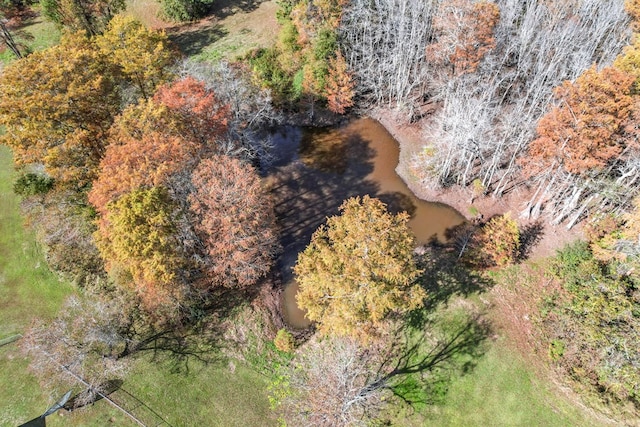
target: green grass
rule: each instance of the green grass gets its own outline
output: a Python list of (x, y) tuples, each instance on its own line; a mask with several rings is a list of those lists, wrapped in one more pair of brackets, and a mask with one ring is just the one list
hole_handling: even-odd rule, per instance
[(470, 373), (454, 380), (449, 389), (445, 400), (442, 404), (431, 407), (425, 418), (428, 425), (469, 427), (474, 426), (593, 426), (598, 424), (562, 398), (554, 395), (541, 381), (534, 377), (528, 366), (503, 342), (495, 342)]
[[(425, 330), (447, 343), (447, 347), (452, 350), (448, 358), (428, 368), (398, 391), (402, 392), (409, 391), (404, 397), (417, 402), (412, 408), (402, 405), (394, 405), (388, 413), (392, 425), (411, 427), (423, 426), (476, 427), (502, 427), (533, 426), (540, 427), (597, 426), (601, 424), (564, 395), (554, 386), (538, 375), (536, 370), (524, 360), (512, 341), (501, 331), (495, 329), (495, 324), (483, 321), (493, 317), (494, 307), (488, 302), (492, 295), (472, 294), (470, 296), (454, 298), (436, 308), (435, 312), (429, 315)], [(421, 345), (420, 354), (433, 354), (433, 344)], [(537, 355), (543, 359), (539, 365), (543, 366), (548, 355)], [(472, 329), (464, 325), (478, 325)], [(463, 336), (458, 331), (465, 331)]]
[[(48, 269), (39, 246), (35, 241), (33, 234), (25, 230), (19, 211), (19, 199), (11, 192), (14, 176), (10, 150), (6, 147), (0, 145), (0, 339), (23, 332), (34, 318), (50, 319), (54, 317), (66, 296), (73, 292), (73, 288), (67, 283), (62, 282)], [(53, 402), (44, 395), (35, 377), (28, 372), (27, 367), (28, 363), (20, 353), (17, 341), (0, 347), (0, 426), (15, 426), (39, 415)], [(48, 425), (55, 426), (75, 425), (80, 426), (105, 426), (111, 418), (119, 421), (118, 425), (127, 425), (127, 420), (104, 402), (98, 402), (93, 411), (80, 411), (66, 417), (57, 415), (47, 418)]]
[(68, 284), (60, 281), (48, 268), (39, 245), (35, 241), (33, 234), (25, 230), (19, 210), (19, 198), (12, 193), (14, 176), (10, 150), (4, 146), (0, 146), (0, 339), (16, 333), (22, 332), (34, 316), (49, 319), (55, 315), (64, 298), (72, 292), (72, 287)]
[[(55, 24), (49, 22), (38, 16), (30, 20), (21, 28), (17, 31), (12, 31), (15, 41), (28, 47), (28, 51), (33, 52), (45, 49), (58, 43), (60, 39), (60, 33)], [(9, 49), (5, 49), (0, 54), (0, 62), (6, 64), (16, 59), (13, 53)]]
[(150, 406), (173, 426), (262, 426), (277, 425), (270, 411), (266, 390), (267, 378), (237, 363), (233, 371), (226, 365), (207, 365), (194, 361), (190, 363), (188, 372), (172, 372), (170, 364), (152, 361), (149, 357), (144, 357), (137, 363), (133, 373), (123, 387)]

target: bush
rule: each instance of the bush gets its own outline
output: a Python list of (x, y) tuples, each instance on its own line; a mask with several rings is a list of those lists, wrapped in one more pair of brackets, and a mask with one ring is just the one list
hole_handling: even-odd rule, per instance
[(279, 62), (277, 49), (272, 48), (270, 49), (259, 49), (252, 53), (248, 58), (254, 74), (260, 83), (265, 87), (270, 88), (277, 103), (283, 103), (289, 100), (293, 82), (290, 76), (284, 71)]
[(292, 334), (285, 329), (280, 329), (277, 333), (274, 342), (275, 347), (279, 350), (287, 353), (292, 352), (295, 348), (295, 340)]
[(161, 13), (162, 17), (169, 20), (178, 22), (195, 20), (206, 15), (213, 1), (214, 0), (160, 0), (161, 6)]
[(18, 177), (13, 187), (14, 193), (24, 197), (47, 193), (53, 188), (53, 179), (43, 175), (32, 173), (27, 173)]
[(557, 299), (549, 303), (555, 307), (543, 323), (550, 340), (549, 355), (568, 375), (584, 387), (604, 400), (622, 403), (630, 402), (640, 408), (640, 372), (637, 368), (640, 363), (640, 344), (637, 333), (640, 328), (640, 296), (638, 278), (635, 274), (618, 274), (616, 260), (603, 263), (594, 258), (586, 242), (579, 242), (568, 246), (557, 254), (551, 266), (551, 272), (560, 282), (564, 289)]
[(556, 361), (562, 357), (565, 351), (565, 345), (563, 341), (557, 339), (553, 339), (555, 340), (552, 340), (549, 346), (549, 357), (554, 361)]

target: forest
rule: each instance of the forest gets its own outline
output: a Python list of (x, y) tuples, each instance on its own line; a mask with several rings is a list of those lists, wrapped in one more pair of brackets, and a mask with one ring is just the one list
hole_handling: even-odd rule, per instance
[[(4, 382), (25, 383), (46, 408), (71, 389), (73, 398), (60, 406), (63, 425), (162, 425), (205, 425), (195, 414), (219, 397), (194, 396), (179, 388), (218, 387), (238, 402), (254, 399), (247, 424), (228, 406), (221, 408), (235, 418), (210, 425), (365, 426), (409, 425), (637, 425), (640, 415), (640, 0), (290, 0), (247, 2), (200, 0), (148, 0), (146, 15), (130, 0), (0, 0), (0, 137), (7, 170), (0, 177), (0, 234), (26, 233), (17, 240), (0, 240), (0, 297), (0, 361)], [(461, 194), (463, 223), (446, 229), (446, 238), (419, 242), (408, 224), (415, 213), (397, 200), (379, 198), (374, 192), (348, 193), (332, 207), (289, 205), (287, 198), (305, 201), (304, 173), (293, 174), (293, 185), (273, 176), (279, 164), (277, 134), (340, 128), (356, 118), (390, 116), (400, 140), (402, 177), (417, 194), (438, 194), (444, 204)], [(525, 365), (522, 383), (501, 385), (502, 378), (519, 376), (512, 366), (490, 386), (479, 381), (470, 388), (518, 394), (535, 382), (531, 413), (488, 404), (486, 418), (470, 418), (481, 409), (453, 405), (455, 392), (503, 356)], [(253, 26), (264, 4), (273, 5), (269, 40), (251, 41), (252, 29), (240, 29), (240, 39), (208, 56), (205, 44), (237, 34), (220, 23), (244, 14)], [(335, 168), (348, 188), (345, 141), (328, 141), (337, 151), (311, 147), (322, 173)], [(310, 323), (307, 327), (292, 326), (284, 313), (283, 293), (291, 275), (297, 284), (296, 303)], [(0, 424), (19, 425), (38, 413), (13, 403), (0, 413)], [(189, 398), (178, 409), (151, 391), (153, 381)], [(35, 238), (36, 271), (13, 273), (11, 265), (31, 263), (27, 240)], [(119, 401), (127, 389), (153, 414), (142, 415)], [(363, 140), (347, 139), (364, 159), (370, 154)], [(290, 229), (314, 225), (308, 236)], [(416, 136), (411, 146), (401, 138), (409, 132)], [(51, 38), (41, 44), (40, 25)], [(100, 410), (105, 400), (120, 408)], [(44, 299), (44, 308), (27, 308)], [(299, 163), (310, 162), (300, 150)]]

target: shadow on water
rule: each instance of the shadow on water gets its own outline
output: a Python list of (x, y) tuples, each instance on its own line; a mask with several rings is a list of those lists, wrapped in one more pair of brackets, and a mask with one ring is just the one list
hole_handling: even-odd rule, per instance
[[(355, 196), (367, 194), (377, 194), (378, 184), (365, 178), (373, 169), (372, 159), (375, 153), (368, 146), (367, 142), (355, 135), (347, 135), (341, 140), (336, 138), (323, 145), (337, 148), (338, 154), (335, 158), (327, 154), (324, 148), (314, 147), (307, 143), (295, 146), (301, 150), (300, 156), (291, 156), (287, 153), (281, 153), (291, 159), (290, 163), (278, 168), (273, 190), (277, 203), (275, 209), (281, 229), (281, 243), (284, 254), (279, 263), (283, 273), (283, 280), (287, 281), (292, 278), (291, 268), (294, 264), (298, 253), (307, 246), (313, 233), (328, 217), (339, 213), (339, 207), (345, 199)], [(290, 142), (284, 143), (291, 148)]]

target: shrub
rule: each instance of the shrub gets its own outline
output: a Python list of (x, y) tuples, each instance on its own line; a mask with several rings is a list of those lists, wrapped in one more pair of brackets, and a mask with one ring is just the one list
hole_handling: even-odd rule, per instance
[(24, 197), (48, 193), (52, 188), (54, 182), (52, 178), (43, 175), (32, 173), (27, 173), (18, 177), (13, 187), (14, 193)]
[(166, 19), (180, 22), (194, 20), (205, 16), (208, 11), (210, 6), (213, 2), (213, 0), (160, 0), (161, 6), (161, 15)]
[(285, 329), (280, 329), (277, 333), (274, 340), (274, 344), (278, 350), (289, 353), (295, 349), (295, 340), (292, 334)]

